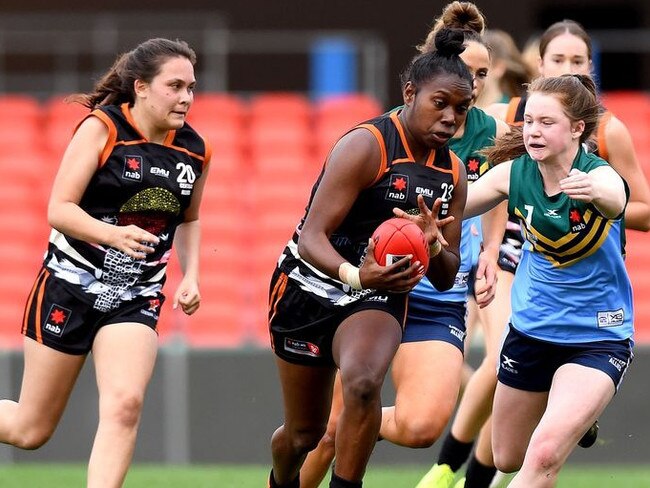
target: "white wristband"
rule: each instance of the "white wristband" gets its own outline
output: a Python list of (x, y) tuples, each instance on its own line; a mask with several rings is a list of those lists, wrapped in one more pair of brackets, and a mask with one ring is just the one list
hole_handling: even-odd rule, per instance
[(429, 257), (432, 258), (436, 256), (441, 252), (442, 248), (440, 241), (436, 240), (434, 243), (429, 246)]
[(348, 262), (343, 262), (339, 267), (338, 273), (339, 277), (342, 282), (347, 284), (353, 289), (358, 290), (362, 289), (360, 278), (360, 269)]

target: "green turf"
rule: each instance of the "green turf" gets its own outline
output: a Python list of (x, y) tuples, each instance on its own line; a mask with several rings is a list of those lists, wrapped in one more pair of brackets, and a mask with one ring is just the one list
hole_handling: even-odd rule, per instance
[[(223, 466), (199, 465), (187, 467), (152, 465), (136, 465), (130, 470), (124, 488), (266, 488), (266, 478), (269, 468), (260, 466)], [(21, 464), (0, 466), (0, 487), (5, 488), (72, 488), (85, 486), (85, 467), (78, 465), (50, 464)], [(650, 466), (633, 466), (629, 467), (615, 466), (582, 467), (568, 466), (563, 470), (557, 488), (650, 488)], [(427, 469), (422, 466), (410, 466), (385, 467), (371, 466), (364, 481), (364, 486), (370, 488), (413, 488)]]

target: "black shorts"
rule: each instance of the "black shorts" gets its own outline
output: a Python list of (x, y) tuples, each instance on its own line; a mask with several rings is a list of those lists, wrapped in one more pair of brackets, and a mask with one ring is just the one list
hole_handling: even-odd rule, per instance
[(581, 344), (564, 344), (552, 343), (531, 338), (523, 334), (510, 325), (501, 350), (498, 368), (498, 380), (505, 385), (521, 390), (537, 392), (549, 392), (556, 371), (564, 364), (573, 363), (600, 370), (607, 374), (612, 380), (617, 390), (633, 357), (631, 340), (617, 340), (598, 341)]
[(22, 333), (27, 336), (51, 348), (68, 354), (79, 355), (87, 354), (91, 350), (95, 336), (100, 328), (106, 325), (121, 323), (140, 323), (156, 330), (160, 310), (165, 298), (162, 293), (148, 297), (137, 297), (132, 300), (123, 302), (115, 309), (108, 312), (101, 312), (94, 309), (92, 304), (82, 300), (71, 292), (66, 284), (59, 279), (51, 275), (47, 269), (43, 268), (37, 278), (28, 300), (23, 320)]
[(271, 282), (270, 294), (269, 325), (272, 347), (276, 355), (285, 360), (292, 363), (313, 366), (327, 366), (334, 365), (332, 354), (332, 341), (338, 327), (348, 316), (363, 310), (382, 310), (393, 316), (403, 329), (405, 323), (408, 294), (375, 292), (345, 306), (324, 305), (310, 294), (304, 291), (284, 273), (276, 269)]

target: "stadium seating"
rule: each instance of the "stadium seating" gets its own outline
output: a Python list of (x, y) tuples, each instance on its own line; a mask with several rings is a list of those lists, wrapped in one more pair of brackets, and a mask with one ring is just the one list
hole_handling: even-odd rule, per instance
[[(193, 347), (239, 347), (248, 343), (268, 347), (267, 315), (269, 282), (276, 260), (303, 214), (312, 186), (333, 143), (354, 125), (380, 114), (383, 110), (376, 100), (362, 94), (327, 98), (313, 103), (300, 93), (263, 93), (247, 101), (235, 95), (220, 93), (198, 93), (187, 121), (210, 141), (213, 148), (212, 169), (204, 193), (201, 215), (202, 228), (201, 277), (202, 307), (191, 318), (172, 308), (173, 296), (182, 276), (175, 256), (170, 262), (165, 290), (168, 299), (163, 307), (159, 328), (161, 344), (184, 340)], [(19, 95), (1, 95), (0, 100), (0, 172), (4, 177), (0, 190), (0, 227), (12, 231), (0, 233), (0, 303), (8, 318), (0, 327), (0, 347), (15, 347), (21, 343), (19, 332), (24, 304), (37, 272), (47, 241), (46, 205), (52, 181), (75, 126), (89, 111), (78, 104), (65, 104), (63, 96), (53, 97), (40, 106), (35, 98)], [(650, 235), (628, 230), (627, 265), (634, 285), (637, 341), (650, 341), (650, 261), (644, 258), (644, 250), (650, 247)], [(603, 102), (630, 128), (643, 169), (650, 177), (650, 166), (641, 155), (650, 153), (650, 98), (646, 93), (617, 92), (603, 94)], [(18, 155), (3, 149), (14, 146), (17, 140), (23, 149)], [(1, 144), (4, 136), (11, 138), (12, 144)]]
[(635, 342), (650, 343), (650, 261), (648, 258), (648, 249), (650, 249), (650, 233), (646, 233), (628, 230), (626, 233), (626, 265), (632, 284), (634, 296), (635, 332)]
[(381, 114), (382, 109), (379, 103), (372, 97), (362, 94), (350, 94), (325, 98), (316, 103), (315, 112), (315, 137), (316, 157), (319, 162), (324, 162), (331, 148), (338, 139), (349, 130), (358, 124)]
[(55, 96), (46, 101), (44, 107), (44, 121), (45, 127), (43, 145), (43, 149), (52, 157), (60, 160), (73, 134), (76, 127), (83, 119), (89, 113), (89, 109), (78, 103), (68, 103), (65, 96)]
[(312, 117), (312, 107), (307, 97), (301, 94), (288, 92), (270, 92), (260, 94), (252, 98), (250, 102), (250, 117), (252, 122), (263, 119), (267, 119), (274, 120), (276, 124), (282, 124), (287, 120), (299, 120), (309, 125)]

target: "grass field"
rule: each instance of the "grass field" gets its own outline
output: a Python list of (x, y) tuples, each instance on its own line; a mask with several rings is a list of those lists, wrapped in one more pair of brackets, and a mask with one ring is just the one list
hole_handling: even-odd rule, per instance
[[(266, 488), (266, 478), (269, 468), (265, 466), (199, 465), (188, 467), (177, 467), (157, 465), (134, 465), (131, 470), (125, 484), (125, 488)], [(80, 465), (48, 464), (19, 464), (21, 465), (0, 466), (0, 488), (72, 488), (85, 486), (85, 467)], [(557, 488), (650, 488), (650, 466), (607, 466), (589, 467), (567, 466), (561, 475)], [(427, 468), (423, 466), (373, 467), (368, 470), (363, 487), (374, 488), (413, 488)], [(323, 482), (322, 488), (328, 484)]]

